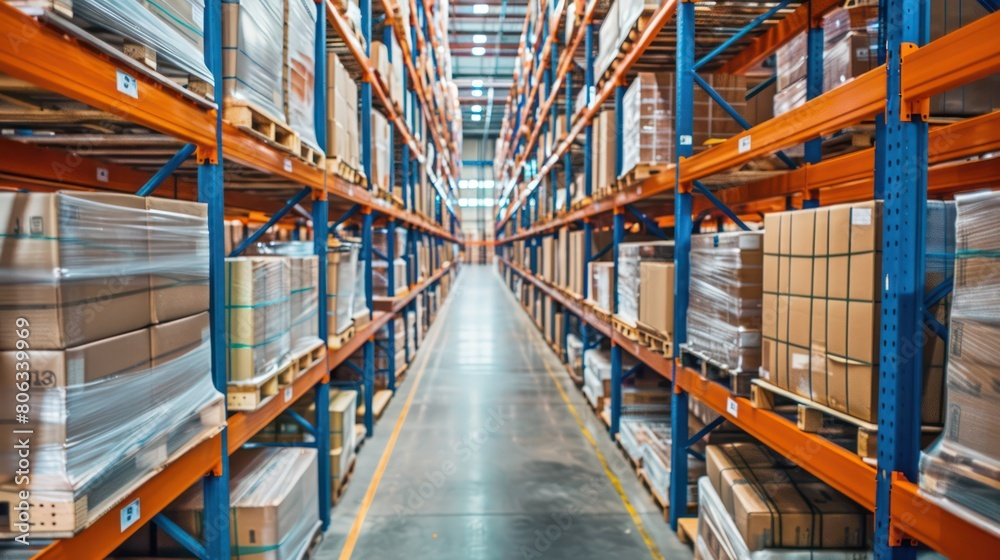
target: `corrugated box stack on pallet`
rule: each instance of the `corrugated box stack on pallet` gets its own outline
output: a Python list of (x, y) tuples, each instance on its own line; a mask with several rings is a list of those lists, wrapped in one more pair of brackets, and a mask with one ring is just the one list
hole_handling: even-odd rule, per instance
[[(230, 517), (232, 553), (234, 557), (256, 556), (264, 554), (272, 558), (301, 558), (312, 544), (313, 537), (320, 527), (317, 485), (318, 479), (317, 453), (315, 449), (299, 448), (255, 448), (239, 450), (230, 457)], [(165, 509), (164, 514), (191, 535), (201, 537), (203, 533), (203, 501), (202, 488), (200, 483), (189, 489)], [(156, 538), (156, 554), (190, 554), (186, 548), (161, 531)], [(132, 539), (133, 543), (152, 543), (148, 533), (150, 529), (148, 523), (142, 532)], [(142, 553), (136, 546), (150, 546), (137, 544), (130, 546), (132, 553)]]
[[(397, 316), (379, 331), (376, 336), (375, 355), (375, 383), (376, 389), (386, 388), (388, 384), (387, 374), (389, 369), (387, 352), (391, 350), (394, 354), (395, 366), (395, 372), (398, 376), (406, 365), (406, 340), (405, 321), (402, 316)], [(389, 350), (389, 328), (393, 329), (394, 337), (394, 348)]]
[[(132, 489), (195, 444), (217, 433), (224, 423), (223, 399), (212, 383), (208, 315), (208, 238), (205, 205), (191, 202), (148, 199), (130, 195), (90, 193), (28, 193), (0, 192), (0, 285), (0, 319), (13, 327), (0, 335), (0, 358), (11, 387), (25, 386), (33, 404), (26, 421), (12, 405), (1, 420), (6, 444), (0, 451), (0, 502), (13, 513), (22, 481), (16, 477), (18, 458), (12, 427), (32, 430), (32, 502), (29, 508), (33, 536), (69, 536), (103, 514)], [(30, 348), (30, 366), (40, 374), (30, 376), (20, 373)], [(17, 517), (11, 514), (9, 526), (0, 527), (0, 535), (16, 532)]]
[(958, 507), (963, 514), (995, 532), (1000, 526), (1000, 450), (997, 443), (1000, 391), (1000, 363), (996, 351), (1000, 330), (1000, 270), (997, 264), (1000, 247), (995, 220), (1000, 204), (998, 193), (982, 193), (957, 197), (957, 246), (946, 379), (947, 393), (943, 435), (921, 461), (921, 490), (929, 495)]
[(731, 390), (736, 394), (749, 395), (749, 381), (756, 376), (760, 366), (763, 274), (763, 234), (758, 231), (692, 235), (690, 259), (691, 274), (688, 319), (688, 340), (685, 349), (727, 371)]
[(641, 265), (649, 263), (671, 263), (674, 255), (674, 241), (651, 241), (646, 242), (622, 243), (618, 245), (618, 263), (617, 286), (618, 307), (616, 319), (633, 327), (637, 326), (641, 304)]
[(358, 87), (336, 54), (328, 52), (327, 129), (327, 147), (329, 158), (328, 170), (352, 180), (356, 177), (351, 172), (361, 172), (358, 96)]
[[(882, 201), (869, 202), (771, 214), (765, 216), (764, 253), (764, 282), (761, 377), (764, 381), (867, 423), (877, 423), (880, 301), (881, 297)], [(931, 290), (950, 276), (955, 243), (954, 203), (929, 201), (927, 216), (926, 290)], [(945, 342), (926, 328), (923, 344), (924, 360), (922, 422), (933, 425), (942, 423)], [(947, 326), (948, 297), (927, 309), (941, 323)]]
[(319, 324), (318, 320), (319, 296), (318, 290), (319, 276), (319, 259), (314, 253), (313, 242), (293, 241), (289, 242), (271, 242), (258, 245), (252, 249), (259, 255), (275, 255), (287, 258), (289, 273), (290, 355), (296, 357), (320, 343), (318, 336)]
[(279, 383), (278, 376), (290, 369), (291, 335), (291, 272), (288, 258), (276, 256), (228, 257), (225, 264), (225, 311), (228, 355), (227, 362), (228, 405), (231, 410), (253, 410), (260, 406), (266, 398), (276, 394)]
[(329, 249), (327, 256), (327, 329), (328, 337), (332, 338), (345, 332), (353, 326), (355, 294), (355, 289), (358, 283), (357, 275), (359, 270), (358, 259), (359, 248), (357, 245), (341, 243)]
[(870, 557), (873, 521), (871, 514), (837, 491), (763, 446), (752, 443), (711, 445), (706, 449), (707, 475), (698, 481), (699, 519), (694, 558), (709, 560), (735, 560), (760, 556), (793, 560), (815, 558), (818, 552), (824, 558), (850, 560)]
[[(674, 107), (676, 102), (675, 74), (641, 72), (630, 85), (623, 98), (623, 151), (620, 177), (624, 177), (639, 166), (662, 166), (675, 161)], [(726, 139), (744, 130), (700, 88), (694, 88), (694, 123), (692, 143), (695, 153), (705, 149), (705, 143), (711, 139)], [(738, 112), (745, 110), (746, 81), (743, 77), (719, 74), (709, 74), (704, 76), (705, 81), (728, 103)], [(641, 173), (637, 173), (636, 179), (645, 178)]]

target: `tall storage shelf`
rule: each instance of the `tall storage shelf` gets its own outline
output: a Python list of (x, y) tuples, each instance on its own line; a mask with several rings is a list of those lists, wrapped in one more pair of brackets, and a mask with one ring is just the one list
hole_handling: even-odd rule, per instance
[[(923, 334), (922, 291), (924, 221), (910, 218), (923, 215), (926, 198), (946, 198), (966, 190), (998, 187), (998, 158), (977, 157), (1000, 149), (1000, 111), (926, 126), (928, 98), (1000, 72), (1000, 14), (990, 13), (932, 41), (922, 35), (921, 3), (916, 0), (884, 0), (878, 4), (885, 41), (871, 70), (823, 93), (822, 16), (844, 3), (825, 0), (754, 5), (755, 12), (742, 11), (746, 27), (723, 32), (703, 28), (710, 11), (724, 12), (736, 4), (714, 2), (711, 7), (675, 0), (645, 3), (642, 19), (603, 75), (594, 63), (598, 29), (610, 12), (604, 2), (539, 1), (540, 17), (526, 16), (518, 68), (498, 142), (495, 171), (503, 186), (497, 205), (495, 246), (502, 273), (521, 289), (529, 309), (544, 299), (562, 310), (562, 350), (572, 322), (578, 322), (586, 353), (589, 336), (598, 335), (611, 342), (610, 434), (616, 437), (621, 416), (621, 382), (632, 373), (623, 371), (623, 351), (673, 383), (672, 422), (673, 433), (686, 433), (689, 395), (875, 514), (875, 558), (912, 558), (915, 541), (951, 558), (975, 558), (1000, 543), (1000, 536), (948, 506), (921, 496), (918, 483), (920, 384), (904, 381), (921, 377), (900, 349)], [(759, 221), (765, 213), (874, 199), (884, 200), (881, 337), (877, 459), (867, 460), (822, 436), (799, 429), (795, 423), (683, 364), (680, 347), (687, 340), (692, 230), (743, 226), (742, 220)], [(672, 358), (632, 339), (619, 329), (617, 284), (609, 309), (596, 308), (586, 280), (577, 291), (553, 282), (541, 259), (566, 232), (582, 231), (585, 239), (576, 261), (584, 270), (568, 272), (587, 277), (587, 264), (610, 253), (615, 271), (626, 232), (641, 231), (673, 242), (675, 274)], [(804, 82), (811, 85), (802, 105), (759, 123), (743, 123), (745, 130), (695, 154), (691, 142), (694, 96), (703, 81), (698, 72), (746, 73), (800, 33), (810, 37)], [(626, 87), (639, 70), (675, 71), (672, 159), (656, 175), (629, 177), (622, 168), (623, 136), (614, 139), (617, 184), (595, 185), (594, 130), (599, 112), (613, 106), (619, 132)], [(821, 138), (863, 122), (876, 121), (874, 147), (823, 158), (818, 148)], [(730, 170), (805, 144), (804, 159), (776, 172), (741, 175)], [(672, 439), (671, 503), (682, 503), (687, 486), (686, 441), (676, 437)], [(608, 232), (610, 243), (598, 252), (591, 239), (598, 230)], [(670, 520), (674, 530), (685, 508), (671, 507)], [(542, 193), (553, 198), (548, 212), (539, 212)], [(580, 175), (575, 205), (572, 191), (576, 174)]]
[[(227, 377), (223, 264), (227, 254), (224, 220), (227, 216), (255, 219), (264, 225), (233, 252), (238, 253), (276, 223), (293, 224), (289, 211), (311, 215), (320, 294), (327, 290), (327, 244), (333, 227), (352, 223), (363, 239), (361, 256), (368, 264), (364, 283), (370, 320), (337, 348), (319, 354), (273, 398), (251, 411), (229, 413), (222, 431), (181, 454), (136, 486), (100, 517), (70, 537), (54, 541), (38, 555), (47, 558), (77, 558), (82, 550), (93, 556), (108, 556), (138, 529), (152, 520), (200, 557), (229, 558), (229, 457), (306, 393), (314, 394), (317, 406), (316, 431), (321, 434), (331, 430), (328, 409), (331, 372), (358, 351), (365, 351), (362, 380), (367, 398), (365, 424), (369, 434), (373, 430), (372, 405), (373, 350), (377, 333), (397, 316), (403, 316), (457, 268), (457, 257), (444, 255), (444, 243), (463, 242), (453, 206), (457, 167), (450, 155), (457, 143), (427, 105), (432, 99), (409, 91), (399, 111), (388, 99), (388, 86), (368, 58), (373, 16), (371, 2), (362, 2), (362, 32), (355, 33), (330, 1), (315, 3), (314, 90), (316, 141), (319, 155), (327, 152), (326, 137), (328, 29), (348, 51), (357, 81), (366, 92), (370, 110), (373, 92), (389, 117), (391, 137), (403, 146), (402, 200), (395, 203), (379, 198), (365, 182), (350, 181), (326, 167), (322, 157), (281, 144), (281, 140), (247, 121), (242, 129), (222, 116), (223, 1), (207, 1), (204, 12), (204, 63), (217, 86), (215, 99), (202, 93), (193, 79), (184, 87), (94, 36), (51, 10), (30, 17), (7, 2), (0, 2), (0, 28), (8, 39), (0, 49), (0, 71), (19, 88), (16, 102), (25, 112), (4, 127), (19, 129), (17, 135), (3, 135), (0, 168), (6, 185), (29, 191), (90, 190), (161, 196), (208, 204), (212, 378), (217, 389), (226, 395)], [(372, 293), (372, 229), (383, 223), (391, 237), (397, 227), (410, 232), (402, 254), (386, 256), (407, 259), (405, 278), (395, 279), (389, 266), (388, 310), (377, 310)], [(205, 542), (186, 536), (159, 514), (186, 489), (203, 480), (205, 519), (213, 520), (215, 530), (205, 532)], [(319, 516), (324, 530), (329, 525), (331, 504), (329, 437), (317, 437), (319, 476)], [(417, 213), (412, 194), (426, 174), (436, 192), (433, 211)], [(417, 245), (425, 239), (440, 249), (423, 278), (417, 269)], [(326, 298), (318, 297), (319, 337), (327, 339)], [(398, 37), (414, 63), (422, 49), (410, 38)], [(138, 519), (125, 525), (124, 507), (138, 513)], [(438, 146), (434, 157), (424, 153), (426, 141)], [(54, 134), (31, 135), (34, 124)], [(371, 146), (370, 128), (358, 139)], [(393, 293), (394, 285), (406, 286), (406, 294)], [(367, 169), (371, 164), (371, 153), (361, 161)], [(409, 65), (416, 80), (417, 65)]]

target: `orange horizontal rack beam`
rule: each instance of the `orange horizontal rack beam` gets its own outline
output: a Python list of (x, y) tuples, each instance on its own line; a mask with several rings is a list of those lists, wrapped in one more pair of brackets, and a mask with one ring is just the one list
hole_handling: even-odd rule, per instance
[[(795, 423), (771, 411), (755, 408), (748, 399), (732, 395), (727, 388), (704, 377), (698, 372), (688, 368), (625, 337), (560, 290), (502, 258), (501, 263), (538, 288), (648, 366), (752, 436), (811, 473), (870, 511), (875, 509), (876, 468), (864, 462), (855, 454), (816, 434), (800, 431)], [(893, 482), (892, 505), (894, 525), (908, 536), (955, 560), (983, 558), (982, 550), (994, 550), (1000, 547), (1000, 536), (974, 525), (936, 502), (921, 497), (916, 484), (903, 480)]]
[[(216, 146), (215, 126), (216, 111), (199, 105), (185, 95), (172, 89), (122, 61), (116, 60), (23, 13), (6, 2), (0, 2), (0, 33), (7, 43), (7, 48), (0, 50), (0, 71), (48, 90), (73, 99), (183, 141), (205, 147)], [(118, 72), (127, 74), (136, 80), (138, 97), (134, 98), (118, 89)]]
[(451, 269), (451, 262), (445, 262), (443, 266), (426, 280), (409, 288), (406, 294), (394, 297), (373, 297), (373, 303), (376, 311), (398, 313), (421, 293), (443, 277)]

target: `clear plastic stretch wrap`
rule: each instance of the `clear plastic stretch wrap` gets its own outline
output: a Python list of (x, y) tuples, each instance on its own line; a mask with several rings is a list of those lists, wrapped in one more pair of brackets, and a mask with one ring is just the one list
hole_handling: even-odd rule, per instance
[[(879, 337), (878, 330), (882, 290), (882, 202), (878, 200), (806, 210), (768, 214), (765, 218), (760, 377), (767, 382), (867, 422), (878, 422)], [(955, 207), (953, 202), (928, 201), (926, 217), (926, 294), (931, 295), (951, 274), (955, 242)], [(920, 420), (934, 426), (942, 422), (945, 342), (926, 327), (920, 342), (923, 352), (923, 395)], [(928, 314), (945, 327), (948, 321), (948, 298), (927, 306)]]
[(642, 72), (637, 76), (624, 95), (622, 103), (623, 111), (623, 146), (621, 170), (623, 174), (629, 172), (640, 163), (658, 165), (671, 163), (674, 159), (673, 110), (675, 101), (674, 84), (674, 74)]
[(728, 233), (696, 235), (692, 237), (690, 260), (691, 273), (690, 300), (688, 315), (688, 345), (735, 371), (754, 371), (760, 366), (760, 339), (763, 280), (762, 232), (733, 232)]
[[(389, 284), (388, 271), (388, 263), (380, 259), (373, 259), (372, 263), (373, 275), (372, 279), (373, 291), (373, 296), (388, 296), (388, 288)], [(406, 262), (403, 258), (398, 258), (393, 261), (393, 273), (394, 295), (399, 295), (407, 288), (406, 279)]]
[[(388, 255), (388, 242), (387, 244), (388, 231), (386, 228), (372, 229), (372, 248), (384, 255)], [(407, 229), (398, 226), (395, 230), (396, 241), (394, 247), (395, 257), (399, 258), (406, 254)]]
[(253, 385), (270, 375), (284, 364), (291, 350), (291, 268), (287, 257), (276, 256), (226, 258), (225, 267), (226, 285), (225, 302), (227, 331), (229, 383), (236, 385)]
[(204, 13), (205, 5), (203, 0), (72, 0), (72, 12), (75, 17), (114, 33), (132, 42), (149, 47), (160, 57), (168, 61), (180, 69), (210, 84), (215, 82), (204, 60)]
[(582, 375), (583, 366), (582, 359), (583, 344), (581, 339), (574, 334), (571, 333), (566, 335), (567, 345), (567, 360), (570, 366), (578, 375)]
[(315, 59), (316, 3), (311, 0), (285, 0), (285, 63), (284, 67), (285, 97), (288, 125), (310, 146), (318, 148), (319, 144), (316, 136), (315, 115)]
[(314, 254), (314, 246), (313, 242), (295, 241), (288, 242), (278, 241), (260, 243), (254, 248), (259, 255), (280, 255), (288, 258), (290, 271), (291, 352), (294, 354), (302, 351), (319, 341), (318, 334), (319, 324), (318, 307), (318, 258)]
[(698, 506), (698, 533), (695, 544), (695, 558), (699, 560), (870, 560), (875, 557), (871, 551), (858, 550), (814, 549), (808, 550), (775, 548), (751, 551), (741, 535), (736, 522), (726, 509), (718, 492), (713, 486), (708, 477), (700, 477), (697, 482)]
[[(254, 448), (238, 450), (230, 459), (230, 516), (232, 557), (268, 560), (288, 560), (301, 558), (312, 542), (312, 536), (320, 524), (319, 513), (317, 451), (309, 448)], [(165, 514), (191, 535), (202, 535), (203, 494), (200, 483), (190, 488), (167, 509)], [(189, 554), (186, 549), (161, 533), (162, 543), (158, 542), (158, 549), (169, 554)]]
[(754, 551), (777, 548), (818, 550), (823, 549), (870, 549), (872, 536), (872, 514), (829, 486), (764, 446), (754, 443), (733, 443), (707, 446), (705, 454), (708, 487), (714, 490), (721, 503), (722, 509), (734, 523), (739, 539), (727, 538), (741, 544), (745, 550)]
[[(946, 411), (943, 435), (921, 459), (921, 491), (955, 507), (958, 511), (994, 532), (1000, 532), (1000, 467), (1000, 445), (997, 435), (1000, 431), (1000, 362), (997, 352), (997, 342), (1000, 337), (1000, 235), (996, 226), (996, 218), (1000, 209), (1000, 193), (988, 192), (957, 197), (957, 250), (955, 257), (953, 304), (951, 308), (946, 379)], [(928, 257), (927, 266), (929, 271), (933, 262)]]
[(279, 122), (285, 122), (284, 111), (285, 96), (282, 80), (284, 64), (283, 45), (275, 39), (284, 35), (283, 3), (264, 0), (240, 0), (234, 3), (228, 2), (222, 4), (223, 20), (223, 81), (225, 102), (249, 103)]
[(417, 330), (417, 322), (416, 313), (413, 311), (406, 311), (406, 329), (407, 333), (406, 348), (409, 355), (412, 359), (416, 352)]
[(617, 318), (634, 325), (639, 320), (640, 272), (640, 266), (642, 262), (669, 262), (673, 260), (673, 253), (674, 245), (673, 241), (623, 243), (618, 245), (618, 274), (617, 278), (618, 302)]
[[(351, 325), (351, 320), (355, 312), (354, 308), (358, 283), (359, 264), (358, 260), (359, 246), (352, 244), (343, 244), (336, 247), (331, 247), (328, 252), (327, 299), (327, 313), (328, 335), (332, 336), (340, 333)], [(361, 297), (364, 298), (362, 285)]]
[[(366, 281), (365, 260), (361, 258), (359, 253), (355, 257), (356, 269), (351, 311), (351, 316), (356, 317), (362, 314), (366, 316), (372, 311), (368, 308), (366, 293)], [(357, 251), (360, 253), (360, 246)]]
[[(13, 513), (13, 500), (21, 486), (14, 476), (18, 466), (17, 436), (12, 435), (12, 429), (32, 429), (31, 442), (30, 504), (31, 534), (71, 534), (103, 514), (130, 490), (132, 484), (155, 472), (189, 445), (215, 434), (224, 424), (223, 396), (214, 388), (211, 376), (211, 350), (206, 316), (205, 329), (194, 333), (195, 347), (157, 365), (150, 367), (150, 330), (144, 329), (66, 351), (31, 351), (31, 365), (42, 373), (32, 381), (30, 422), (16, 424), (12, 406), (0, 421), (3, 446), (0, 450), (0, 502), (7, 502)], [(15, 385), (16, 352), (0, 352), (6, 385)], [(0, 526), (0, 536), (17, 530), (15, 516), (10, 517), (11, 526)], [(51, 511), (59, 514), (52, 522), (37, 523), (35, 519), (48, 519)]]
[(613, 305), (613, 263), (609, 262), (588, 262), (589, 278), (590, 285), (589, 290), (590, 298), (595, 302), (597, 307), (607, 312), (611, 312)]

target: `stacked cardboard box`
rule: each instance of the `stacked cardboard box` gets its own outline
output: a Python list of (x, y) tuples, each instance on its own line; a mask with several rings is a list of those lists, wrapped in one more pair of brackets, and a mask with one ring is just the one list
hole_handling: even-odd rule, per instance
[(622, 321), (634, 326), (639, 319), (641, 282), (640, 264), (654, 262), (665, 263), (672, 262), (674, 245), (672, 241), (622, 243), (618, 245), (618, 262), (617, 289), (618, 307), (616, 317)]
[(283, 73), (284, 115), (290, 127), (299, 134), (301, 141), (318, 150), (319, 144), (316, 136), (315, 115), (315, 86), (316, 18), (317, 14), (315, 3), (308, 0), (284, 0), (284, 24), (283, 28), (284, 56)]
[(1000, 249), (996, 225), (997, 212), (1000, 207), (1000, 194), (991, 192), (957, 197), (957, 249), (954, 282), (954, 303), (950, 317), (950, 341), (947, 365), (947, 403), (943, 436), (921, 460), (921, 489), (972, 512), (977, 521), (993, 530), (1000, 526), (1000, 484), (996, 473), (1000, 471), (1000, 449), (996, 435), (1000, 429), (1000, 362), (996, 350), (1000, 332), (1000, 269), (997, 262)]
[[(654, 494), (660, 503), (670, 505), (671, 454), (672, 432), (669, 422), (643, 422), (636, 427), (639, 433), (637, 438), (640, 443), (643, 471)], [(688, 484), (686, 494), (686, 503), (678, 506), (684, 508), (698, 502), (697, 487), (697, 480), (705, 474), (705, 461), (689, 455), (687, 459), (688, 475)], [(697, 427), (692, 425), (689, 430), (691, 437), (697, 432)]]
[(796, 548), (807, 554), (814, 554), (818, 551), (831, 552), (831, 558), (856, 558), (849, 555), (840, 556), (836, 551), (850, 550), (855, 555), (871, 545), (872, 529), (871, 514), (829, 486), (760, 445), (751, 443), (709, 445), (706, 451), (707, 475), (699, 483), (699, 532), (697, 549), (700, 556), (707, 559), (748, 558), (753, 551), (766, 551), (771, 554), (789, 554)]
[(361, 169), (358, 100), (358, 88), (336, 54), (329, 53), (327, 63), (328, 80), (327, 103), (327, 152), (330, 157), (335, 157), (356, 171)]
[(290, 267), (287, 257), (267, 256), (226, 258), (225, 267), (225, 300), (228, 355), (228, 381), (233, 384), (255, 384), (280, 369), (286, 363), (291, 347), (291, 288)]
[(318, 330), (319, 326), (318, 309), (319, 298), (318, 289), (318, 257), (314, 255), (306, 257), (288, 257), (290, 270), (290, 309), (291, 319), (290, 342), (291, 351), (293, 355), (304, 351), (318, 341)]
[(374, 190), (386, 193), (390, 192), (392, 170), (390, 166), (390, 160), (392, 147), (389, 140), (389, 125), (386, 117), (377, 111), (372, 111), (370, 115), (371, 123), (371, 175), (370, 180)]
[[(867, 422), (877, 422), (880, 303), (881, 299), (882, 205), (881, 200), (826, 208), (769, 214), (765, 217), (762, 329), (761, 379)], [(926, 330), (923, 345), (925, 354), (924, 365), (922, 416), (924, 423), (941, 423), (944, 342)], [(954, 251), (954, 204), (930, 201), (927, 209), (928, 254), (946, 254)], [(949, 258), (928, 259), (926, 286), (929, 291), (948, 276)], [(947, 322), (947, 298), (927, 310), (943, 322)]]
[[(234, 557), (261, 555), (264, 549), (268, 558), (300, 558), (307, 551), (320, 524), (317, 485), (318, 478), (317, 455), (315, 450), (300, 448), (256, 448), (239, 450), (230, 458), (230, 524), (232, 528), (232, 553)], [(203, 498), (200, 483), (188, 490), (167, 508), (168, 516), (191, 535), (202, 535)], [(170, 553), (188, 553), (182, 546), (165, 537), (157, 543), (159, 551)]]
[(643, 327), (666, 336), (667, 340), (673, 341), (674, 309), (674, 275), (675, 269), (673, 263), (652, 261), (640, 263), (639, 300), (639, 309), (638, 320)]
[[(749, 377), (755, 377), (760, 364), (761, 330), (761, 316), (763, 292), (763, 234), (759, 232), (735, 232), (693, 236), (690, 258), (691, 273), (688, 343), (691, 348), (725, 366), (732, 372), (747, 372)], [(741, 395), (750, 391), (748, 386), (739, 388), (733, 386)]]
[(241, 0), (222, 5), (223, 23), (223, 89), (224, 103), (244, 103), (267, 115), (276, 122), (285, 122), (284, 111), (285, 100), (282, 79), (285, 58), (283, 46), (271, 38), (282, 37), (284, 32), (283, 4), (261, 0)]
[(619, 15), (619, 11), (616, 4), (612, 4), (608, 10), (600, 27), (598, 39), (598, 50), (597, 55), (594, 61), (594, 76), (600, 79), (616, 57), (621, 45), (619, 41), (620, 32)]
[(327, 256), (327, 332), (329, 336), (340, 334), (352, 325), (353, 309), (357, 281), (356, 276), (358, 272), (358, 246), (351, 244), (342, 244), (329, 250)]
[(594, 138), (593, 151), (594, 171), (592, 177), (592, 185), (591, 192), (597, 193), (602, 189), (608, 188), (616, 182), (618, 175), (616, 164), (617, 121), (614, 109), (609, 109), (600, 112), (598, 116), (593, 122), (593, 132)]
[(607, 313), (613, 312), (614, 276), (614, 264), (610, 262), (592, 262), (588, 264), (588, 281), (590, 282), (589, 291), (590, 299), (595, 302), (595, 306)]
[[(623, 96), (623, 152), (621, 169), (624, 176), (639, 164), (662, 165), (674, 162), (677, 140), (674, 129), (674, 121), (676, 97), (675, 88), (676, 74), (640, 72)], [(695, 151), (701, 151), (708, 139), (725, 139), (743, 131), (742, 127), (727, 114), (700, 88), (694, 88), (694, 116), (692, 144)], [(704, 75), (705, 81), (738, 112), (745, 110), (746, 81), (744, 77), (719, 74)]]
[[(153, 201), (130, 195), (94, 193), (30, 193), (0, 192), (0, 317), (12, 326), (0, 337), (0, 364), (5, 385), (23, 389), (32, 404), (27, 412), (10, 407), (0, 415), (0, 509), (14, 513), (23, 481), (16, 473), (20, 459), (14, 430), (31, 430), (31, 495), (26, 513), (33, 522), (30, 533), (40, 535), (72, 534), (101, 515), (138, 482), (159, 469), (189, 445), (215, 434), (224, 423), (224, 400), (212, 384), (207, 291), (208, 266), (207, 231), (203, 204)], [(9, 515), (0, 526), (0, 537), (20, 532), (16, 515)], [(31, 376), (24, 372), (26, 349), (30, 349)]]
[(566, 338), (567, 340), (567, 346), (566, 350), (567, 356), (567, 362), (576, 375), (582, 377), (583, 373), (583, 343), (581, 339), (573, 333), (569, 333)]

